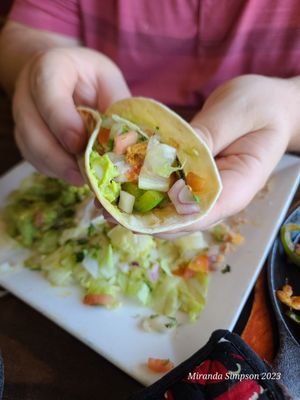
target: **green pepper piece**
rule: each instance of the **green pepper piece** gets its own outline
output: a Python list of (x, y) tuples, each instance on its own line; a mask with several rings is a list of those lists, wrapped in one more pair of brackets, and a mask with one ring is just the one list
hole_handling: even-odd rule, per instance
[(286, 310), (286, 315), (295, 322), (300, 325), (300, 315), (296, 313), (292, 310), (288, 310), (287, 312)]
[(127, 192), (134, 196), (137, 199), (142, 196), (145, 192), (145, 191), (139, 188), (137, 184), (131, 182), (127, 182), (123, 184), (122, 185), (122, 190)]
[(141, 196), (135, 201), (134, 208), (138, 211), (142, 212), (143, 213), (147, 212), (151, 210), (155, 207), (165, 198), (165, 194), (164, 193), (153, 190), (148, 190)]
[(292, 223), (288, 223), (288, 224), (283, 225), (280, 232), (280, 236), (282, 244), (286, 253), (291, 261), (297, 265), (300, 266), (300, 255), (296, 254), (295, 249), (295, 244), (293, 243), (291, 233), (294, 231), (300, 231), (300, 225)]

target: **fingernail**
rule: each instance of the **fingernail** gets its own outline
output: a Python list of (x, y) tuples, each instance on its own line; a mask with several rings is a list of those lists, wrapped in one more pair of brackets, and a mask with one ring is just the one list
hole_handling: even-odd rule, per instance
[(79, 170), (75, 169), (71, 169), (67, 172), (66, 176), (66, 180), (72, 184), (73, 185), (77, 186), (81, 186), (84, 184), (84, 180)]

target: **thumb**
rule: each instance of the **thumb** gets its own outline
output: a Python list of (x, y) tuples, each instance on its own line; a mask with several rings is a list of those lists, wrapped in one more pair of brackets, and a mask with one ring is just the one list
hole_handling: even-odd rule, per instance
[(214, 155), (218, 154), (236, 140), (248, 133), (261, 129), (265, 127), (265, 121), (262, 121), (260, 115), (257, 111), (255, 105), (246, 98), (231, 88), (227, 89), (228, 84), (219, 88), (209, 96), (202, 109), (191, 121), (191, 125), (195, 129), (208, 145)]

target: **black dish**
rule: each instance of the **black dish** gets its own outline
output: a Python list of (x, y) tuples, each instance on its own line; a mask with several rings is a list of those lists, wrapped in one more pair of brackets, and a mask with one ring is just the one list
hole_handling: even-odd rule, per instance
[[(287, 331), (300, 346), (300, 325), (293, 321), (287, 316), (285, 314), (288, 309), (288, 307), (280, 302), (276, 296), (276, 291), (282, 288), (285, 283), (289, 283), (292, 287), (295, 295), (300, 295), (300, 267), (289, 261), (285, 252), (284, 251), (279, 235), (278, 236), (273, 246), (269, 257), (268, 270), (268, 280), (271, 298), (278, 323), (282, 323)], [(293, 222), (300, 225), (300, 206), (291, 213), (285, 221), (284, 224)], [(299, 232), (294, 234), (293, 241), (297, 241), (299, 238)]]
[[(285, 283), (289, 283), (292, 287), (295, 295), (300, 295), (300, 267), (290, 262), (285, 253), (278, 233), (277, 238), (274, 243), (268, 261), (268, 283), (271, 300), (277, 321), (280, 341), (278, 351), (273, 363), (273, 369), (281, 374), (281, 380), (288, 388), (293, 398), (297, 398), (300, 394), (300, 325), (293, 321), (285, 314), (288, 309), (288, 307), (280, 302), (276, 296), (276, 290), (281, 289)], [(292, 222), (300, 225), (300, 207), (297, 207), (287, 218), (284, 222), (284, 224)], [(293, 241), (298, 241), (299, 232), (292, 237)]]

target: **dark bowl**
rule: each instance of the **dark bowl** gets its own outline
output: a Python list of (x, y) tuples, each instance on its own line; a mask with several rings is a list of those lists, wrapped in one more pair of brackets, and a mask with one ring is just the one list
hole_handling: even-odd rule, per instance
[[(280, 235), (279, 233), (274, 243), (268, 261), (268, 280), (270, 295), (273, 306), (276, 316), (278, 322), (295, 341), (300, 345), (300, 325), (293, 321), (285, 314), (288, 309), (288, 307), (279, 301), (276, 295), (276, 290), (280, 289), (288, 282), (292, 287), (295, 295), (300, 295), (300, 267), (290, 262), (287, 257), (280, 239)], [(292, 222), (300, 225), (300, 205), (286, 218), (284, 224)], [(293, 234), (292, 240), (298, 240), (300, 231)]]

